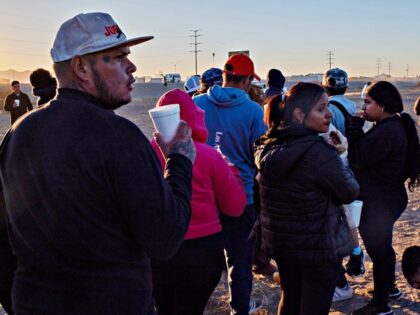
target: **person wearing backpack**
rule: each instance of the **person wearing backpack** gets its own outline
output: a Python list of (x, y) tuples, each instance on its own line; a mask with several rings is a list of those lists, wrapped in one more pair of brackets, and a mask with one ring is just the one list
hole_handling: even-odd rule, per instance
[[(335, 302), (346, 300), (352, 298), (352, 290), (345, 277), (345, 273), (353, 277), (357, 277), (363, 275), (365, 271), (364, 262), (365, 256), (359, 243), (358, 234), (358, 227), (360, 220), (362, 201), (356, 200), (348, 205), (343, 205), (348, 223), (350, 228), (354, 249), (346, 266), (346, 269), (342, 268), (338, 277), (333, 300)], [(329, 100), (329, 109), (332, 114), (331, 124), (344, 135), (350, 117), (356, 113), (356, 105), (344, 95), (348, 87), (348, 74), (343, 70), (336, 67), (325, 72), (322, 81), (322, 86), (326, 89)]]

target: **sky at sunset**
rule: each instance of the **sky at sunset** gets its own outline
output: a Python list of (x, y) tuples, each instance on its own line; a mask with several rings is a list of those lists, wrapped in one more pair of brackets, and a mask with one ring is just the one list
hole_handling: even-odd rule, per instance
[(0, 70), (33, 70), (39, 67), (51, 69), (52, 65), (49, 52), (56, 33), (61, 23), (79, 13), (98, 11), (110, 13), (128, 38), (143, 35), (154, 35), (155, 40), (133, 47), (131, 58), (138, 68), (136, 76), (157, 76), (161, 73), (180, 72), (184, 77), (195, 73), (193, 47), (189, 45), (193, 29), (199, 29), (198, 73), (202, 72), (212, 66), (222, 67), (228, 51), (249, 50), (258, 74), (263, 77), (271, 67), (280, 68), (286, 75), (324, 72), (327, 68), (327, 51), (333, 51), (333, 66), (345, 68), (351, 76), (365, 75), (372, 76), (377, 74), (377, 64), (380, 57), (380, 72), (388, 74), (391, 62), (391, 76), (405, 76), (407, 67), (409, 76), (420, 75), (420, 24), (418, 17), (420, 10), (420, 0), (362, 0), (340, 1), (314, 0), (230, 0), (193, 1), (173, 0), (85, 0), (59, 1), (0, 0)]

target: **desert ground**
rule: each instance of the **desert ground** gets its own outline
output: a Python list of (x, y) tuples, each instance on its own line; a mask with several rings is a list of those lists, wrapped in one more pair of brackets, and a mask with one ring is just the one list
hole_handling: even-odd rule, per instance
[[(409, 203), (406, 210), (396, 224), (394, 231), (394, 247), (397, 257), (396, 273), (397, 285), (404, 294), (403, 298), (391, 303), (396, 314), (420, 314), (420, 304), (419, 291), (411, 288), (405, 280), (401, 271), (401, 260), (404, 249), (413, 245), (420, 245), (420, 187), (414, 192), (409, 194)], [(147, 137), (151, 137), (153, 129), (147, 110), (154, 106), (158, 97), (168, 90), (175, 88), (182, 88), (182, 85), (170, 85), (165, 87), (161, 84), (136, 84), (133, 94), (133, 102), (117, 110), (117, 114), (125, 117), (137, 125)], [(368, 256), (366, 262), (367, 271), (364, 276), (356, 279), (348, 278), (354, 292), (353, 299), (333, 304), (330, 314), (349, 314), (353, 310), (369, 302), (369, 296), (365, 293), (365, 289), (372, 285), (372, 264)], [(277, 308), (280, 296), (280, 286), (273, 281), (271, 275), (262, 275), (254, 274), (253, 295), (263, 299), (264, 309), (260, 314), (272, 315), (277, 314)], [(209, 301), (205, 313), (207, 315), (225, 315), (229, 314), (226, 276), (224, 275)], [(412, 108), (414, 101), (420, 94), (420, 88), (415, 81), (400, 81), (394, 82), (401, 92), (405, 106), (405, 111), (411, 114), (415, 120)], [(347, 96), (361, 106), (360, 92), (365, 82), (361, 81), (351, 81)], [(0, 116), (0, 139), (2, 139), (9, 126), (9, 114), (2, 112)], [(0, 315), (5, 314), (0, 305)], [(287, 82), (286, 86), (291, 86), (294, 82)]]

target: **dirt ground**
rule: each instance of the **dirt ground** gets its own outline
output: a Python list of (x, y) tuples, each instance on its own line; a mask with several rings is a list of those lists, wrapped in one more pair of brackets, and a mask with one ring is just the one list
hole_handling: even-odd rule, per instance
[[(420, 188), (409, 195), (409, 203), (407, 209), (397, 223), (394, 232), (394, 247), (397, 257), (396, 275), (397, 285), (404, 293), (404, 298), (391, 303), (396, 314), (420, 314), (420, 303), (419, 292), (409, 286), (402, 275), (400, 263), (404, 249), (413, 245), (420, 245)], [(369, 297), (365, 292), (365, 288), (372, 286), (372, 264), (370, 259), (367, 255), (366, 264), (367, 270), (364, 276), (356, 279), (348, 278), (354, 292), (353, 299), (333, 304), (330, 314), (349, 314), (353, 310), (362, 306), (369, 301)], [(254, 274), (253, 295), (263, 299), (264, 308), (267, 315), (276, 315), (280, 296), (280, 286), (275, 283), (270, 276)], [(123, 116), (128, 117), (138, 125), (148, 137), (152, 134), (153, 128), (147, 115), (147, 109), (154, 107), (157, 98), (137, 99), (133, 104), (122, 108), (117, 112)], [(209, 301), (204, 315), (229, 315), (226, 275), (224, 275)], [(414, 101), (420, 94), (420, 88), (412, 82), (394, 82), (399, 89), (405, 103), (405, 110), (413, 115), (412, 108)], [(360, 92), (365, 82), (352, 82), (348, 91), (347, 96), (361, 106)], [(144, 106), (141, 110), (137, 106)]]
[[(420, 314), (420, 305), (419, 290), (412, 289), (405, 280), (401, 271), (401, 260), (404, 249), (413, 245), (420, 245), (420, 188), (410, 194), (408, 207), (396, 224), (394, 231), (394, 247), (397, 257), (396, 275), (398, 288), (405, 294), (403, 298), (391, 304), (396, 314)], [(149, 85), (145, 84), (135, 89), (133, 102), (117, 110), (117, 114), (125, 117), (139, 126), (147, 137), (151, 136), (154, 129), (146, 111), (154, 106), (157, 98), (167, 90), (171, 88), (180, 86), (171, 85), (165, 88), (160, 85)], [(349, 314), (353, 310), (363, 305), (369, 301), (369, 297), (365, 292), (365, 288), (372, 284), (372, 265), (370, 259), (367, 255), (366, 264), (367, 270), (364, 276), (356, 279), (348, 278), (355, 294), (352, 299), (332, 305), (330, 314)], [(280, 292), (280, 286), (273, 281), (271, 275), (258, 275), (254, 274), (253, 295), (263, 299), (264, 313), (268, 315), (276, 315)], [(229, 314), (226, 277), (224, 275), (209, 301), (204, 315), (225, 315)], [(413, 101), (420, 95), (420, 87), (416, 86), (415, 82), (396, 82), (404, 100), (405, 110), (413, 115), (412, 108)], [(348, 91), (347, 96), (361, 105), (360, 92), (364, 82), (353, 82), (352, 87)], [(0, 117), (0, 140), (3, 137), (9, 125), (9, 115), (2, 113)], [(0, 305), (0, 315), (5, 314)]]

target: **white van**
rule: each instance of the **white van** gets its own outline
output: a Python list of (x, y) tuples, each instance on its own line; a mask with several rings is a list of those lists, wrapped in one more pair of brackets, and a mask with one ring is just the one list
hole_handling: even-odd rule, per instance
[(177, 73), (169, 73), (165, 75), (164, 76), (164, 80), (168, 83), (180, 83), (181, 81), (181, 75)]

